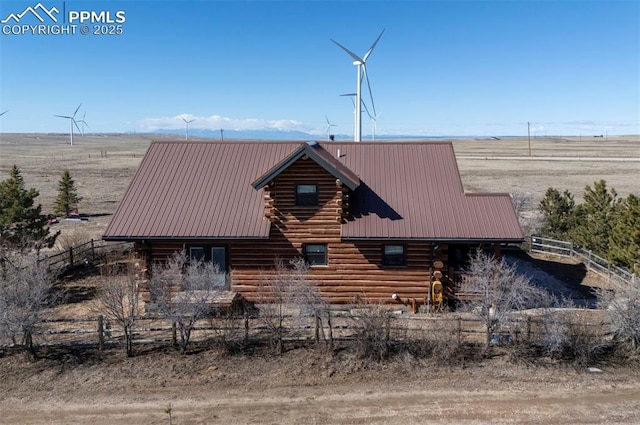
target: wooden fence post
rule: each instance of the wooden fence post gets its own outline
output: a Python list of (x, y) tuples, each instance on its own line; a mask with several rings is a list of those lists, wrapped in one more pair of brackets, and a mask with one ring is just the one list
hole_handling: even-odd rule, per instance
[(527, 319), (527, 328), (526, 326), (527, 334), (527, 340), (526, 338), (527, 343), (530, 343), (531, 333), (531, 316), (528, 316)]
[(92, 262), (95, 262), (96, 258), (95, 257), (95, 247), (93, 238), (92, 237), (90, 245), (91, 247), (91, 254)]
[(244, 336), (244, 342), (245, 348), (248, 344), (249, 336), (249, 318), (247, 314), (245, 314), (244, 319), (244, 331), (245, 329)]
[(98, 318), (98, 347), (100, 354), (102, 354), (104, 347), (104, 319), (103, 315), (99, 315)]
[(70, 267), (73, 267), (74, 263), (73, 248), (74, 247), (69, 247), (69, 255)]
[(172, 322), (172, 345), (175, 347), (177, 347), (177, 324), (176, 322)]

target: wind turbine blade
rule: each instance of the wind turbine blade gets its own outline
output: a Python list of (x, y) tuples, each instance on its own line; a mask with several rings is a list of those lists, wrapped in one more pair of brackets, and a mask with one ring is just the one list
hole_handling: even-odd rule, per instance
[(368, 74), (366, 70), (366, 65), (363, 64), (363, 69), (365, 77), (367, 84), (368, 89), (370, 96), (374, 117), (376, 114), (376, 110), (374, 101), (371, 88), (369, 79)]
[(81, 102), (79, 105), (72, 116), (74, 119), (76, 114), (80, 108), (82, 104)]
[(79, 132), (81, 131), (75, 119), (71, 118), (73, 119), (71, 119), (74, 125), (75, 125)]
[(186, 123), (187, 123), (187, 120), (183, 117), (179, 117)]
[(64, 116), (58, 115), (54, 115), (55, 117), (59, 117), (67, 119), (72, 119), (72, 117), (70, 116)]
[(368, 50), (364, 56), (362, 61), (365, 62), (367, 62), (366, 61), (374, 49), (378, 42), (382, 36), (385, 30), (384, 28), (382, 31), (369, 50)]
[(359, 62), (363, 62), (363, 59), (359, 57), (348, 49), (337, 42), (335, 40), (331, 39), (332, 43), (333, 42), (341, 48), (348, 54), (356, 61)]
[(362, 103), (363, 107), (364, 107), (365, 111), (369, 117), (369, 118), (373, 120), (373, 118), (369, 111), (369, 110), (366, 105), (366, 104), (363, 99)]
[(9, 110), (5, 110), (4, 112), (0, 113), (0, 117), (1, 116), (7, 113)]

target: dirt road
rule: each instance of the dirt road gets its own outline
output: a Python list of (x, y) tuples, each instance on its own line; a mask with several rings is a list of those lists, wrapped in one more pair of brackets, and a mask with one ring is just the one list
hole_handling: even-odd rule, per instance
[(169, 353), (147, 353), (125, 361), (116, 354), (102, 362), (70, 357), (26, 363), (15, 355), (0, 359), (3, 381), (0, 397), (0, 424), (169, 424), (169, 416), (164, 410), (171, 405), (173, 424), (452, 424), (572, 424), (599, 423), (636, 424), (640, 415), (640, 371), (602, 368), (601, 374), (559, 366), (529, 367), (509, 363), (501, 357), (465, 367), (433, 367), (424, 362), (409, 358), (397, 359), (383, 365), (367, 365), (347, 356), (333, 358), (315, 350), (298, 349), (277, 357), (218, 356), (209, 351), (186, 356)]

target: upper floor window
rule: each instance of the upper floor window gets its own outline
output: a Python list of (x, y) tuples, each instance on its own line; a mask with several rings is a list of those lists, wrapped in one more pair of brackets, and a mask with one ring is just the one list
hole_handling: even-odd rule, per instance
[(318, 194), (317, 185), (313, 184), (300, 184), (296, 186), (295, 206), (309, 207), (318, 206)]
[(327, 265), (327, 244), (305, 244), (303, 248), (305, 260), (311, 265)]
[(404, 245), (384, 245), (383, 247), (382, 266), (388, 266), (397, 267), (406, 265), (406, 253)]

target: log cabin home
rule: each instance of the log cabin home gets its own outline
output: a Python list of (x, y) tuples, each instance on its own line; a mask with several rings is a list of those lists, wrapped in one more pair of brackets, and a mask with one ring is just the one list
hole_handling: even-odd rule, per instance
[(310, 264), (310, 278), (318, 285), (321, 295), (330, 302), (351, 304), (358, 299), (389, 303), (395, 300), (418, 305), (430, 302), (434, 283), (443, 283), (446, 297), (456, 297), (458, 278), (468, 253), (477, 246), (491, 247), (497, 254), (501, 245), (521, 242), (524, 237), (508, 194), (465, 193), (459, 172), (452, 143), (446, 142), (263, 142), (251, 141), (211, 142), (152, 142), (102, 238), (108, 241), (132, 241), (136, 251), (151, 265), (166, 258), (176, 251), (185, 250), (188, 256), (214, 262), (231, 275), (231, 289), (251, 301), (258, 301), (258, 283), (261, 275), (274, 269), (276, 258), (285, 262), (301, 256)]

